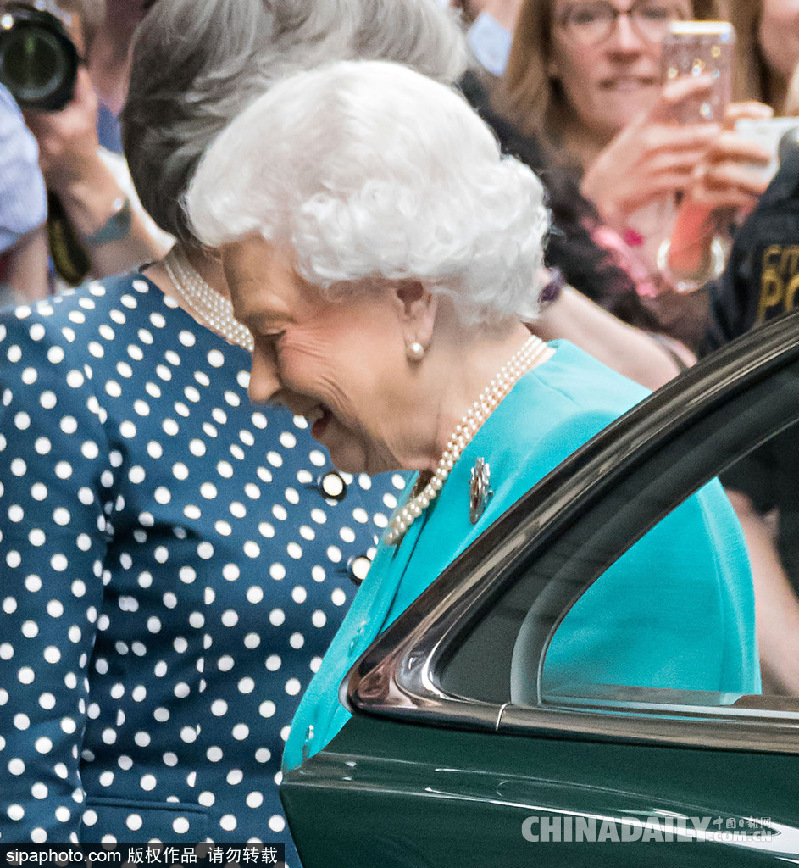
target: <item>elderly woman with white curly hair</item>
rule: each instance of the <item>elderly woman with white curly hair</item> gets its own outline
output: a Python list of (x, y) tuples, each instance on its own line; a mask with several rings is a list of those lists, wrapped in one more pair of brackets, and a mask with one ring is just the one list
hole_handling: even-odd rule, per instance
[[(257, 402), (277, 402), (306, 417), (339, 468), (349, 471), (417, 470), (404, 503), (390, 521), (371, 571), (300, 706), (287, 744), (283, 767), (292, 767), (325, 745), (349, 719), (336, 694), (342, 676), (378, 633), (396, 618), (465, 547), (570, 452), (643, 397), (646, 392), (566, 342), (543, 343), (523, 323), (535, 318), (547, 217), (538, 178), (512, 158), (502, 157), (491, 133), (456, 92), (402, 67), (382, 62), (342, 62), (287, 78), (257, 101), (220, 135), (202, 161), (185, 201), (196, 233), (209, 246), (220, 247), (237, 317), (252, 331), (255, 340), (249, 396)], [(600, 578), (565, 618), (549, 650), (546, 678), (568, 678), (577, 665), (581, 681), (756, 693), (760, 687), (751, 578), (740, 529), (716, 481), (689, 499)], [(670, 587), (659, 606), (640, 606), (642, 575), (652, 588)], [(718, 653), (706, 653), (706, 636)]]

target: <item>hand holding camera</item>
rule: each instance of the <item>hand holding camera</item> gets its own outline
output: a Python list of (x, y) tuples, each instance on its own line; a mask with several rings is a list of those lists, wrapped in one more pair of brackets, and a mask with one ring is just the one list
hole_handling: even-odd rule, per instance
[(0, 17), (0, 79), (10, 91), (23, 111), (27, 125), (35, 135), (39, 146), (41, 167), (51, 191), (66, 194), (69, 186), (90, 175), (89, 170), (96, 164), (98, 147), (97, 128), (98, 101), (89, 76), (82, 62), (76, 42), (80, 37), (72, 17), (62, 15), (58, 7), (49, 2), (14, 2), (4, 8)]
[[(111, 274), (160, 258), (169, 242), (137, 205), (123, 158), (105, 152), (98, 143), (98, 97), (81, 54), (83, 36), (77, 16), (64, 14), (54, 0), (14, 0), (10, 4), (0, 0), (0, 78), (22, 107), (26, 123), (38, 141), (41, 167), (48, 186), (48, 231), (51, 257), (60, 276), (74, 286), (91, 273), (96, 276)], [(121, 20), (132, 26), (145, 12), (145, 3), (123, 0), (128, 13)], [(105, 31), (95, 31), (92, 45), (96, 45)]]
[(96, 164), (99, 145), (97, 133), (98, 101), (86, 68), (82, 66), (78, 71), (73, 97), (69, 103), (59, 111), (39, 111), (28, 109), (23, 111), (27, 125), (34, 134), (39, 144), (40, 164), (50, 189), (61, 194), (67, 193), (70, 186), (84, 178), (89, 178), (88, 170)]

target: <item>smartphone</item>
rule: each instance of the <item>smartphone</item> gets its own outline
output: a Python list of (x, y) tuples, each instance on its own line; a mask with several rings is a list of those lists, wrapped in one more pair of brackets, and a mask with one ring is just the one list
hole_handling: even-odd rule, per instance
[(731, 98), (733, 52), (735, 41), (735, 31), (732, 24), (724, 21), (693, 20), (672, 22), (663, 43), (662, 66), (664, 83), (685, 77), (709, 76), (711, 83), (709, 89), (687, 97), (674, 106), (674, 121), (681, 123), (722, 122)]

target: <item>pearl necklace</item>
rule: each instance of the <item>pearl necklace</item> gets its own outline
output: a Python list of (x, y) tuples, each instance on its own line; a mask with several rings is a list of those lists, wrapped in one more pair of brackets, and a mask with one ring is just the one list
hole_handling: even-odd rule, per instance
[(244, 325), (236, 320), (231, 301), (208, 284), (190, 263), (182, 250), (176, 244), (162, 261), (163, 265), (180, 301), (184, 302), (190, 313), (197, 322), (225, 338), (228, 342), (242, 347), (252, 353), (254, 345), (252, 334)]
[(437, 496), (452, 469), (466, 447), (500, 402), (505, 398), (517, 381), (539, 361), (549, 348), (547, 344), (535, 336), (531, 336), (522, 347), (499, 372), (457, 425), (438, 463), (437, 468), (425, 486), (417, 493), (412, 495), (393, 515), (383, 538), (387, 546), (400, 543), (408, 529)]

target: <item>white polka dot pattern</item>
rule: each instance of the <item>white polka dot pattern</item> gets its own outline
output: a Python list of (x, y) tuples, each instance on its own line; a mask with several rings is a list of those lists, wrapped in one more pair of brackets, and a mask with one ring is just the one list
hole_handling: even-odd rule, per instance
[(290, 840), (276, 790), (284, 735), (299, 699), (355, 592), (346, 565), (372, 548), (399, 490), (393, 479), (346, 478), (349, 492), (341, 503), (324, 498), (316, 482), (330, 463), (301, 420), (281, 410), (256, 410), (247, 403), (249, 355), (198, 326), (143, 278), (136, 276), (94, 283), (52, 301), (0, 313), (0, 823), (0, 841), (196, 841)]

